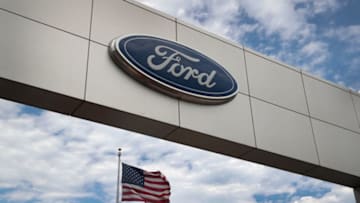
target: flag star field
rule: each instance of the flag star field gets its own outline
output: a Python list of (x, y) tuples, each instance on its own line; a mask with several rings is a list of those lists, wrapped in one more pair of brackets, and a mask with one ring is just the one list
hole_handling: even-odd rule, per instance
[(122, 181), (123, 183), (127, 183), (136, 185), (140, 186), (144, 186), (144, 174), (142, 170), (140, 169), (135, 168), (123, 163), (122, 166)]

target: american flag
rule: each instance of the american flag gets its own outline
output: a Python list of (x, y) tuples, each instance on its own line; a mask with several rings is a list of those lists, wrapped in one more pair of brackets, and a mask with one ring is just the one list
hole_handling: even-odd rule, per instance
[(170, 194), (170, 187), (169, 183), (164, 175), (160, 171), (152, 172), (145, 171), (141, 169), (122, 163), (122, 201), (142, 201), (148, 203), (168, 203), (170, 202), (169, 198)]

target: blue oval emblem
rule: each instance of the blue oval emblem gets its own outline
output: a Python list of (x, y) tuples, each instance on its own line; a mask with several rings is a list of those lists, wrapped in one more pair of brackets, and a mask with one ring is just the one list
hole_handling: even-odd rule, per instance
[(238, 91), (238, 87), (234, 78), (220, 65), (213, 60), (197, 51), (175, 42), (151, 36), (139, 35), (132, 35), (115, 39), (111, 42), (110, 49), (111, 55), (114, 61), (126, 72), (138, 80), (147, 85), (160, 91), (175, 97), (189, 101), (207, 104), (214, 104), (223, 103), (230, 100), (235, 97)]

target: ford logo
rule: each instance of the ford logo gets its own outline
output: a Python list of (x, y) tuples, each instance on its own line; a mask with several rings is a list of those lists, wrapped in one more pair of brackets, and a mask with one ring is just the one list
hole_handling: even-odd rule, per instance
[(220, 65), (213, 60), (197, 51), (176, 42), (151, 36), (139, 35), (131, 35), (114, 39), (111, 43), (109, 48), (112, 59), (127, 73), (144, 84), (169, 95), (174, 97), (193, 102), (208, 104), (217, 104), (227, 102), (236, 96), (238, 89), (235, 79)]

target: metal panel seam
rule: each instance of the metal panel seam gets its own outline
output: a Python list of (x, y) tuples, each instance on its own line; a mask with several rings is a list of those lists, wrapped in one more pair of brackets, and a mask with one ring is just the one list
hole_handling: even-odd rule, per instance
[(59, 31), (61, 31), (74, 36), (77, 37), (87, 40), (90, 40), (86, 37), (84, 37), (75, 33), (70, 32), (65, 30), (43, 22), (30, 18), (15, 12), (2, 8), (0, 8), (0, 10), (10, 14), (18, 16), (36, 23), (38, 23), (47, 27), (55, 29)]
[(177, 130), (181, 129), (181, 127), (179, 126), (177, 127), (176, 127), (172, 130), (166, 135), (161, 139), (168, 140), (169, 137)]
[(351, 90), (349, 91), (350, 93), (350, 95), (354, 110), (356, 119), (358, 123), (358, 127), (360, 128), (360, 118), (358, 117), (358, 113), (360, 116), (360, 112), (357, 112), (357, 110), (355, 104), (355, 103)]
[(89, 41), (95, 43), (99, 45), (107, 48), (109, 46), (107, 45), (102, 43), (94, 40), (91, 40)]
[(123, 1), (134, 6), (143, 10), (147, 12), (149, 12), (158, 16), (166, 19), (172, 21), (174, 21), (174, 18), (170, 15), (168, 15), (168, 14), (152, 8), (147, 6), (147, 5), (140, 3), (138, 3), (142, 5), (138, 5), (137, 6), (138, 2), (134, 2), (129, 0), (125, 0)]
[(236, 48), (244, 50), (244, 48), (242, 44), (237, 44), (233, 42), (228, 42), (231, 41), (226, 39), (225, 37), (223, 40), (221, 36), (218, 37), (213, 35), (217, 35), (216, 34), (208, 32), (202, 29), (191, 25), (181, 20), (176, 22), (180, 23), (179, 24), (192, 30), (196, 32), (200, 32), (200, 33), (205, 35), (211, 38), (219, 41)]
[(310, 111), (309, 107), (308, 100), (305, 87), (303, 75), (301, 70), (300, 73), (302, 84), (303, 89), (306, 103), (307, 110), (308, 112), (308, 116), (307, 116), (309, 119), (310, 124), (313, 137), (313, 140), (317, 156), (318, 162), (319, 166), (320, 164), (320, 157), (318, 149), (317, 140), (316, 142), (315, 132), (314, 132), (312, 120), (310, 115)]
[(248, 95), (251, 96), (250, 89), (250, 84), (248, 74), (248, 69), (247, 65), (246, 56), (245, 50), (243, 50), (244, 63), (245, 67), (246, 81), (247, 83)]
[(180, 102), (181, 102), (178, 98), (178, 125), (180, 128), (181, 124), (181, 117), (180, 112), (181, 114), (180, 107)]
[[(360, 132), (356, 131), (353, 130), (339, 125), (316, 117), (299, 112), (296, 111), (286, 107), (282, 106), (279, 105), (268, 101), (257, 97), (253, 96), (250, 95), (251, 98), (256, 99), (258, 100), (266, 103), (280, 108), (283, 109), (299, 114), (304, 116), (309, 117), (316, 120), (332, 125), (351, 132), (358, 134), (360, 134)], [(240, 93), (238, 94), (242, 94), (244, 95), (246, 94)]]
[(90, 53), (91, 39), (90, 41), (91, 37), (92, 28), (93, 14), (94, 0), (91, 0), (91, 6), (90, 21), (89, 32), (88, 39), (89, 37), (88, 43), (87, 58), (86, 67), (85, 78), (84, 95), (84, 100), (86, 100), (87, 88), (88, 71), (89, 67)]
[(334, 127), (340, 128), (347, 131), (360, 135), (360, 132), (355, 131), (344, 127), (330, 122), (328, 121), (323, 120), (315, 117), (310, 116), (310, 118), (321, 122), (325, 123), (329, 125), (336, 126)]
[(264, 99), (254, 96), (250, 96), (253, 98), (266, 103), (269, 104), (273, 105), (282, 109), (283, 109), (299, 114), (305, 116), (310, 116), (304, 113), (300, 112), (297, 111), (284, 106), (278, 105), (280, 104), (273, 103)]
[(255, 146), (257, 149), (258, 145), (257, 147), (257, 142), (255, 130), (254, 118), (251, 99), (250, 87), (248, 73), (247, 69), (247, 65), (245, 53), (245, 50), (243, 50), (243, 54), (245, 67), (246, 78), (248, 91), (249, 101), (251, 117), (252, 122), (253, 132)]
[(292, 71), (299, 72), (300, 72), (300, 69), (296, 67), (292, 67), (291, 65), (286, 64), (282, 62), (271, 58), (255, 51), (249, 48), (244, 48), (244, 52), (245, 51), (249, 53), (259, 57), (266, 60), (267, 61), (274, 63)]
[(330, 86), (334, 87), (338, 89), (346, 92), (350, 91), (352, 90), (348, 88), (334, 83), (319, 77), (312, 75), (311, 74), (306, 72), (307, 71), (302, 70), (302, 73), (307, 77), (314, 80), (318, 81), (322, 83), (324, 83)]
[(70, 114), (72, 116), (77, 117), (79, 117), (74, 114), (81, 108), (81, 107), (85, 102), (85, 100), (84, 100), (79, 103), (81, 104), (78, 104)]
[(175, 18), (175, 41), (179, 42), (178, 41), (178, 20), (179, 19)]

